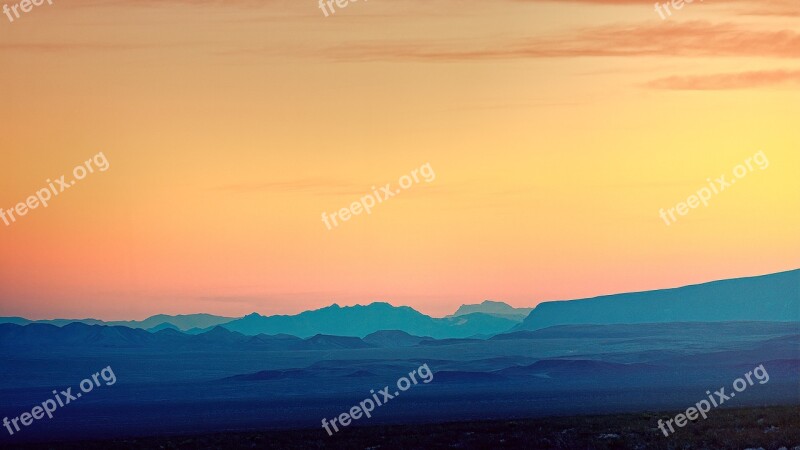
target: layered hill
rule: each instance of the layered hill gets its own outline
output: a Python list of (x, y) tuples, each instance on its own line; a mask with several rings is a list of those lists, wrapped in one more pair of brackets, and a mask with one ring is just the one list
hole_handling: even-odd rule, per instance
[(247, 336), (218, 326), (202, 334), (194, 335), (183, 333), (170, 328), (155, 332), (121, 326), (89, 325), (77, 322), (60, 327), (48, 324), (35, 323), (26, 325), (8, 324), (0, 324), (0, 351), (9, 351), (13, 353), (25, 353), (31, 351), (52, 351), (65, 348), (71, 349), (78, 348), (88, 351), (137, 349), (164, 352), (224, 350), (285, 351), (309, 350), (358, 349), (378, 347), (355, 337), (328, 336), (319, 334), (305, 339), (287, 335), (265, 335)]
[(620, 324), (686, 322), (773, 321), (800, 322), (800, 269), (785, 272), (753, 277), (724, 280), (676, 288), (641, 292), (610, 295), (578, 300), (545, 302), (538, 305), (516, 330), (536, 330), (557, 325), (578, 324)]
[(202, 329), (206, 331), (215, 326), (234, 320), (234, 318), (203, 314), (172, 315), (158, 314), (142, 320), (118, 321), (104, 321), (90, 318), (84, 319), (62, 319), (40, 320), (31, 320), (20, 317), (0, 317), (0, 324), (6, 323), (24, 325), (33, 323), (54, 325), (59, 327), (74, 323), (79, 323), (90, 325), (122, 326), (130, 328), (139, 328), (154, 331), (159, 331), (166, 328), (173, 328), (182, 331), (193, 329)]
[(301, 337), (308, 337), (318, 334), (363, 337), (378, 331), (389, 330), (398, 330), (413, 335), (437, 338), (460, 338), (478, 335), (485, 336), (501, 333), (510, 330), (518, 323), (513, 320), (482, 313), (472, 313), (456, 317), (434, 318), (421, 313), (407, 306), (396, 307), (384, 302), (376, 302), (371, 304), (342, 307), (335, 305), (294, 315), (263, 316), (255, 313), (222, 325), (226, 329), (247, 335), (283, 333)]

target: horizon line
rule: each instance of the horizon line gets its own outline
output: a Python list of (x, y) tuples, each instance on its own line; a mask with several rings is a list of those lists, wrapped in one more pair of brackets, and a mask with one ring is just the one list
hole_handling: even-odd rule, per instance
[[(239, 316), (230, 316), (218, 315), (207, 312), (180, 313), (176, 314), (156, 313), (140, 319), (100, 319), (92, 317), (80, 318), (67, 318), (61, 317), (33, 319), (20, 315), (5, 315), (0, 317), (7, 318), (18, 318), (34, 322), (59, 320), (78, 321), (96, 320), (102, 322), (141, 322), (160, 315), (174, 317), (196, 315), (206, 315), (237, 320), (253, 314), (257, 314), (264, 317), (295, 316), (308, 312), (317, 311), (335, 306), (342, 308), (364, 307), (384, 302), (394, 308), (406, 307), (432, 318), (445, 318), (453, 315), (436, 316), (428, 314), (409, 305), (397, 305), (385, 300), (374, 300), (366, 304), (357, 303), (350, 305), (340, 305), (335, 301), (329, 305), (313, 309), (302, 310), (292, 314), (278, 314), (264, 315), (256, 311)], [(531, 306), (513, 306), (504, 300), (486, 299), (478, 303), (462, 303), (455, 307), (454, 314), (461, 306), (470, 305), (478, 305), (488, 301), (503, 303), (515, 309), (535, 309), (541, 304), (545, 303), (588, 300), (611, 296), (653, 292), (677, 289), (728, 281), (763, 277), (783, 274), (791, 272), (800, 271), (800, 267), (792, 269), (730, 278), (724, 278), (669, 287), (665, 287), (634, 291), (599, 294), (594, 296), (568, 299), (558, 299), (542, 300)]]

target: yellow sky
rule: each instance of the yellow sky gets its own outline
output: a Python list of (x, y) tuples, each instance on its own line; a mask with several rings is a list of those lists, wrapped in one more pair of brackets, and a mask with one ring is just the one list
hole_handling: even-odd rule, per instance
[[(157, 313), (206, 312), (225, 315), (291, 313), (336, 302), (343, 305), (382, 300), (441, 316), (463, 304), (493, 299), (528, 307), (541, 301), (656, 288), (791, 269), (800, 266), (800, 90), (800, 6), (790, 0), (693, 2), (663, 21), (649, 2), (612, 0), (455, 2), (450, 0), (358, 0), (326, 18), (314, 1), (77, 1), (45, 3), (11, 23), (0, 14), (0, 118), (0, 208), (7, 210), (102, 150), (111, 165), (8, 226), (0, 221), (0, 316), (138, 318)], [(421, 183), (329, 231), (320, 218), (427, 163), (436, 173), (435, 181)], [(761, 150), (770, 162), (669, 226), (657, 214), (677, 204)]]

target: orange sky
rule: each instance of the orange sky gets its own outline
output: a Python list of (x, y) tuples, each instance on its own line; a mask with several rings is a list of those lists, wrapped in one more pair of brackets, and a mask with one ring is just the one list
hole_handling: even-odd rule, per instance
[[(0, 14), (0, 116), (0, 208), (10, 209), (102, 150), (110, 169), (92, 174), (8, 227), (0, 221), (0, 314), (33, 318), (78, 317), (129, 319), (160, 313), (271, 314), (383, 300), (437, 316), (453, 312), (459, 304), (494, 299), (529, 307), (541, 301), (665, 287), (800, 268), (800, 5), (794, 0), (693, 2), (663, 21), (648, 1), (600, 0), (564, 1), (360, 0), (325, 18), (314, 1), (60, 0), (34, 8), (12, 23)], [(435, 170), (436, 180), (421, 183), (330, 231), (319, 219), (426, 163)], [(657, 213), (676, 204), (762, 150), (770, 162), (668, 227)]]

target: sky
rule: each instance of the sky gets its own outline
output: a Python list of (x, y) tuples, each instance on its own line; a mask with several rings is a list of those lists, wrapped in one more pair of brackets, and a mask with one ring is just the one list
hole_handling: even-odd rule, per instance
[[(599, 0), (549, 1), (357, 0), (326, 17), (315, 1), (54, 0), (10, 20), (0, 14), (0, 169), (0, 209), (16, 211), (16, 206), (88, 160), (107, 161), (107, 170), (95, 170), (56, 196), (0, 226), (0, 316), (139, 319), (158, 313), (291, 314), (332, 304), (349, 305), (385, 301), (436, 316), (452, 313), (459, 305), (493, 299), (524, 308), (546, 301), (670, 287), (800, 268), (800, 4), (794, 0), (692, 2), (662, 19), (651, 1)], [(329, 228), (322, 219), (362, 198), (427, 164), (431, 174), (365, 212)], [(687, 212), (678, 205), (722, 175), (737, 181)], [(731, 174), (749, 159), (751, 167), (741, 179)]]

